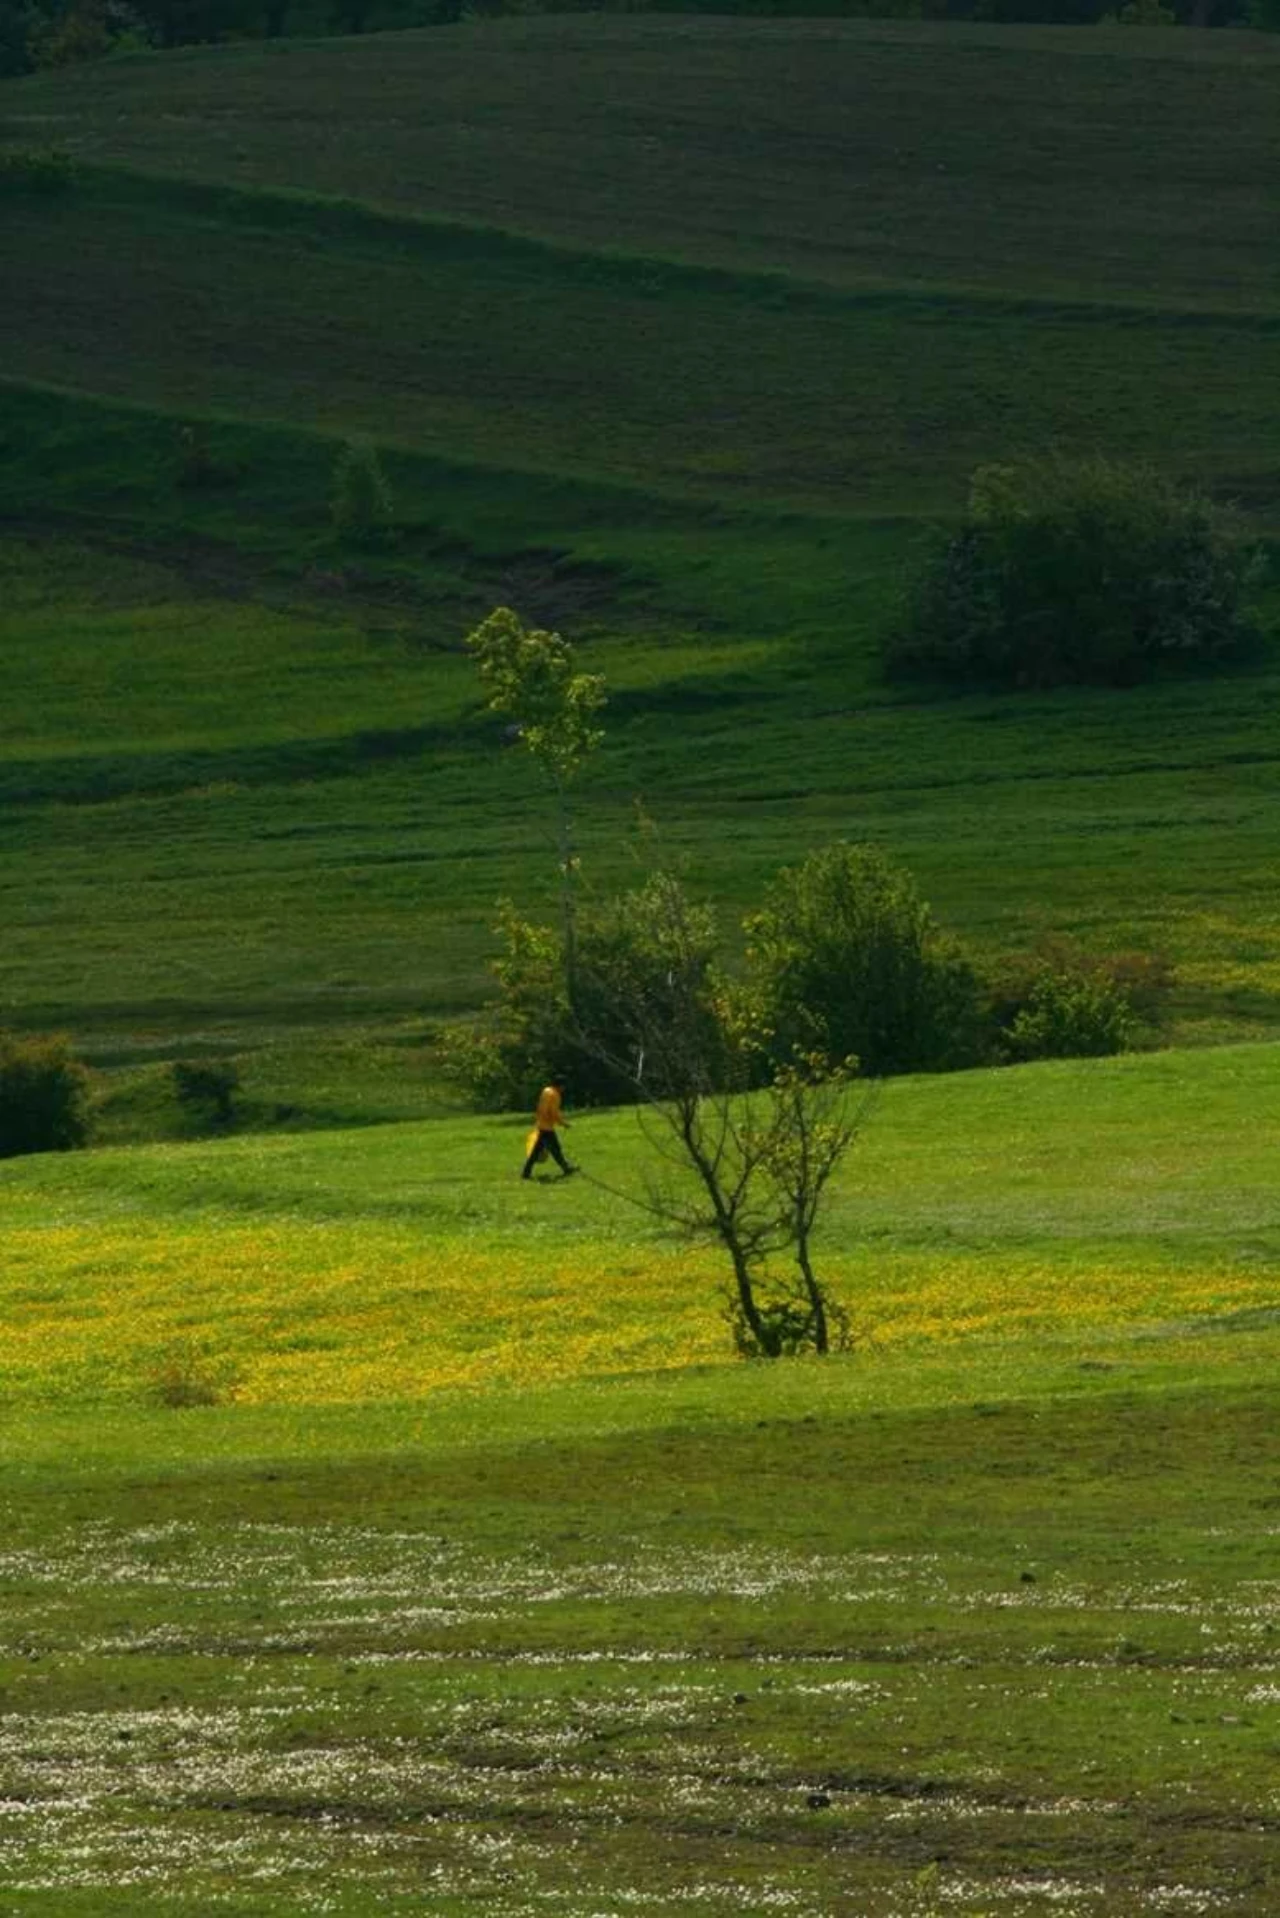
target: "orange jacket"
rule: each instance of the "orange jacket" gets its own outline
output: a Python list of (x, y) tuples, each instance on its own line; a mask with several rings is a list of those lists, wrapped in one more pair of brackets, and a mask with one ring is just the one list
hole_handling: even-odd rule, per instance
[(568, 1121), (563, 1117), (561, 1095), (558, 1089), (552, 1084), (544, 1087), (538, 1098), (535, 1116), (535, 1125), (539, 1131), (552, 1131), (562, 1124), (567, 1125)]

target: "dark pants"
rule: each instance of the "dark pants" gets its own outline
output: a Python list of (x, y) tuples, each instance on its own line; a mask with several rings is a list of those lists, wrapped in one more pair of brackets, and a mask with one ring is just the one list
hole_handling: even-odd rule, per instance
[(570, 1168), (566, 1160), (555, 1129), (538, 1130), (537, 1137), (525, 1163), (522, 1176), (527, 1179), (531, 1177), (533, 1168), (543, 1157), (549, 1154), (555, 1161), (563, 1173), (568, 1173)]

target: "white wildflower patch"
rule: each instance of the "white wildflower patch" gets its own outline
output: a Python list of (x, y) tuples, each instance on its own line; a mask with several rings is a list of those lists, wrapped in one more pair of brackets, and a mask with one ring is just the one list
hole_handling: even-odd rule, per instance
[[(924, 1791), (919, 1728), (933, 1705), (997, 1721), (1015, 1687), (1020, 1708), (1046, 1720), (1069, 1697), (1103, 1714), (1113, 1703), (1127, 1624), (1108, 1617), (1105, 1633), (1060, 1657), (1054, 1613), (1127, 1612), (1213, 1632), (1204, 1666), (1176, 1678), (1125, 1673), (1123, 1683), (1160, 1684), (1200, 1722), (1280, 1699), (1267, 1667), (1212, 1666), (1220, 1646), (1270, 1614), (1276, 1588), (1259, 1583), (1205, 1598), (1180, 1580), (1101, 1591), (1053, 1574), (977, 1589), (929, 1553), (834, 1553), (651, 1543), (621, 1537), (565, 1561), (535, 1549), (487, 1555), (431, 1532), (363, 1527), (172, 1523), (128, 1529), (99, 1524), (0, 1556), (0, 1577), (21, 1599), (4, 1653), (23, 1666), (22, 1706), (0, 1719), (0, 1835), (7, 1887), (50, 1895), (121, 1885), (231, 1908), (247, 1887), (291, 1913), (374, 1908), (409, 1896), (504, 1918), (682, 1913), (831, 1918), (823, 1873), (883, 1867), (883, 1883), (864, 1908), (880, 1918), (919, 1918), (910, 1860), (929, 1842), (979, 1849), (987, 1820), (1055, 1820), (1055, 1844), (1092, 1819), (1123, 1819), (1127, 1807), (1085, 1791), (1011, 1797), (1014, 1770), (972, 1751)], [(931, 1886), (929, 1910), (1112, 1918), (1086, 1873), (985, 1878), (958, 1873)], [(1005, 1604), (1044, 1614), (999, 1628), (1026, 1635), (1013, 1670), (985, 1668), (958, 1634), (979, 1645)], [(1150, 1911), (1211, 1911), (1172, 1879), (1144, 1893)], [(778, 1616), (805, 1622), (798, 1650), (773, 1631)], [(96, 1631), (76, 1627), (83, 1591), (96, 1594)], [(633, 1863), (623, 1889), (608, 1862), (614, 1845)], [(93, 1703), (70, 1708), (82, 1680)]]

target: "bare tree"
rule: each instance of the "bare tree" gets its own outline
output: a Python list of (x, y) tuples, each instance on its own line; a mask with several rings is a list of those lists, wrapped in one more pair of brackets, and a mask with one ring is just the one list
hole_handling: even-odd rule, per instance
[[(803, 1349), (829, 1351), (833, 1324), (842, 1318), (814, 1269), (814, 1237), (831, 1178), (855, 1139), (866, 1106), (853, 1091), (856, 1061), (833, 1064), (814, 1053), (780, 1068), (770, 1067), (753, 1005), (708, 966), (705, 920), (676, 880), (660, 873), (636, 896), (650, 947), (658, 941), (664, 965), (617, 969), (591, 980), (594, 998), (609, 1004), (612, 1044), (607, 1064), (627, 1082), (637, 1102), (638, 1123), (651, 1150), (643, 1194), (634, 1201), (677, 1228), (720, 1245), (733, 1276), (730, 1316), (740, 1350), (772, 1358)], [(601, 1057), (598, 1029), (580, 1034), (581, 1046)], [(776, 1261), (788, 1255), (798, 1276), (780, 1281)]]
[(813, 1268), (813, 1237), (829, 1181), (853, 1142), (867, 1114), (871, 1092), (856, 1100), (852, 1090), (858, 1062), (851, 1058), (834, 1065), (816, 1052), (776, 1069), (769, 1086), (765, 1157), (769, 1176), (782, 1204), (789, 1245), (802, 1280), (807, 1311), (806, 1328), (817, 1352), (829, 1350), (831, 1334), (831, 1303)]

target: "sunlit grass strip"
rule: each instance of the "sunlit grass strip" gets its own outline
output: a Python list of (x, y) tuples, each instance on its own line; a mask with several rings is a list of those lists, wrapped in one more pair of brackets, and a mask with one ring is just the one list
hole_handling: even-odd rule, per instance
[[(9, 1401), (139, 1400), (155, 1394), (164, 1368), (185, 1365), (218, 1396), (249, 1404), (286, 1405), (414, 1400), (456, 1385), (527, 1384), (729, 1361), (723, 1274), (706, 1248), (637, 1247), (589, 1240), (558, 1251), (541, 1244), (528, 1255), (455, 1236), (414, 1244), (400, 1230), (285, 1223), (250, 1227), (202, 1222), (160, 1231), (144, 1225), (53, 1226), (18, 1230), (6, 1237), (7, 1288), (0, 1309), (0, 1383)], [(1266, 1269), (1216, 1258), (1183, 1266), (1152, 1255), (1071, 1247), (1052, 1260), (1020, 1250), (848, 1252), (825, 1261), (833, 1288), (849, 1309), (856, 1349), (867, 1351), (985, 1336), (1067, 1336), (1090, 1329), (1238, 1314), (1274, 1304), (1274, 1280)]]

